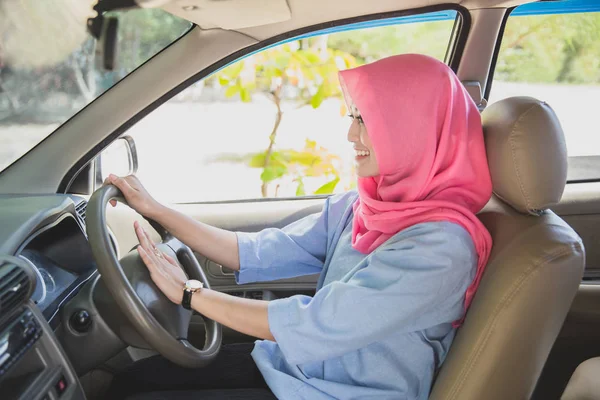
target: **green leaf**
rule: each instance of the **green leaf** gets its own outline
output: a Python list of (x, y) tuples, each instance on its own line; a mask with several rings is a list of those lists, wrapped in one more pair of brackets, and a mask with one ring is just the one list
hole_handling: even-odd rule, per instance
[(298, 179), (298, 186), (296, 192), (296, 196), (303, 196), (306, 194), (305, 191), (304, 183), (303, 183), (302, 179)]
[(316, 79), (316, 75), (315, 70), (317, 69), (310, 66), (302, 66), (300, 70), (304, 78), (309, 81), (313, 81)]
[(290, 64), (291, 54), (289, 53), (284, 53), (277, 56), (274, 61), (277, 68), (281, 70), (285, 70), (289, 65)]
[(261, 175), (261, 180), (266, 183), (270, 182), (283, 176), (287, 172), (287, 168), (283, 166), (269, 166), (265, 168), (264, 169)]
[(300, 50), (294, 53), (294, 58), (302, 64), (302, 66), (308, 67), (312, 67), (321, 63), (322, 62), (317, 52), (313, 50)]
[(321, 61), (319, 55), (314, 51), (307, 51), (305, 54), (305, 59), (311, 64), (319, 64)]
[(250, 92), (247, 88), (242, 87), (240, 90), (240, 95), (242, 102), (244, 102), (246, 103), (251, 101), (251, 97)]
[(325, 97), (325, 88), (323, 84), (319, 87), (319, 88), (317, 92), (315, 94), (311, 99), (311, 106), (315, 109), (319, 107), (322, 103)]
[(230, 81), (225, 76), (221, 75), (218, 78), (220, 85), (225, 86), (227, 86), (228, 85)]
[(273, 151), (270, 158), (270, 165), (277, 166), (281, 166), (287, 168), (287, 163), (289, 160), (290, 156), (286, 153), (290, 152), (285, 150), (283, 151)]
[(230, 80), (235, 79), (238, 77), (242, 70), (244, 65), (244, 61), (240, 61), (231, 65), (223, 70), (224, 75), (226, 75)]
[(290, 162), (295, 163), (302, 164), (300, 165), (310, 166), (321, 161), (321, 158), (310, 152), (304, 151), (301, 152), (295, 151), (290, 152)]
[(248, 165), (252, 168), (260, 168), (264, 167), (265, 160), (266, 156), (265, 153), (257, 153), (250, 159)]
[[(279, 167), (287, 169), (287, 164), (289, 156), (282, 152), (276, 151), (272, 151), (269, 161), (269, 167)], [(266, 152), (254, 153), (248, 162), (248, 166), (252, 168), (261, 168), (265, 166)]]
[(310, 63), (304, 54), (304, 52), (300, 50), (293, 53), (291, 59), (296, 61), (300, 63), (300, 64), (304, 64), (306, 65)]
[(328, 194), (332, 194), (335, 189), (336, 186), (340, 180), (340, 179), (341, 178), (337, 177), (336, 178), (329, 182), (323, 185), (315, 191), (314, 195)]
[(226, 97), (232, 97), (240, 91), (240, 87), (237, 85), (233, 86), (230, 86), (226, 89), (225, 94)]
[(316, 141), (308, 139), (306, 139), (305, 142), (305, 148), (308, 149), (312, 150), (316, 149), (317, 143)]
[(343, 57), (344, 60), (346, 65), (346, 68), (350, 68), (355, 66), (356, 62), (356, 60), (351, 55), (347, 54), (346, 53)]

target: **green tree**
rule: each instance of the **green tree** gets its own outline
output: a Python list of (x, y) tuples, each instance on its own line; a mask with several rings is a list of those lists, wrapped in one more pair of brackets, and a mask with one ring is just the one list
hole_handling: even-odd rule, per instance
[(495, 75), (497, 79), (506, 81), (548, 83), (558, 82), (575, 84), (592, 83), (600, 83), (600, 13), (592, 13), (522, 16), (509, 19), (506, 29)]
[(119, 22), (118, 35), (117, 70), (113, 73), (106, 71), (99, 71), (101, 75), (106, 75), (112, 78), (111, 86), (173, 42), (191, 27), (190, 22), (158, 9), (135, 9), (131, 10), (106, 13), (107, 17), (117, 17)]
[(303, 177), (326, 176), (332, 178), (329, 182), (319, 188), (317, 194), (332, 193), (339, 181), (339, 175), (332, 163), (336, 158), (314, 142), (308, 140), (303, 151), (286, 149), (276, 150), (276, 141), (279, 127), (284, 114), (282, 103), (283, 99), (295, 101), (298, 107), (309, 106), (317, 109), (326, 98), (342, 98), (337, 75), (340, 68), (350, 68), (357, 65), (356, 58), (346, 52), (328, 47), (327, 36), (323, 36), (309, 44), (305, 41), (298, 41), (285, 44), (261, 52), (237, 62), (226, 68), (217, 74), (218, 81), (226, 89), (225, 94), (229, 97), (238, 95), (243, 102), (250, 102), (254, 94), (264, 94), (273, 103), (275, 111), (274, 123), (269, 136), (269, 144), (264, 152), (242, 156), (233, 161), (246, 162), (250, 167), (262, 168), (261, 179), (261, 192), (263, 197), (267, 197), (269, 184), (284, 176), (292, 176), (297, 184), (296, 195), (305, 195)]
[(336, 33), (330, 35), (328, 43), (331, 48), (342, 50), (355, 56), (361, 63), (369, 62), (386, 57), (399, 54), (414, 53), (425, 54), (443, 61), (450, 40), (454, 19), (445, 21), (433, 21), (385, 26)]
[(179, 37), (191, 27), (191, 23), (159, 9), (140, 9), (106, 13), (119, 19), (117, 65), (117, 71), (107, 71), (98, 67), (99, 63), (96, 59), (96, 39), (86, 31), (87, 14), (81, 10), (86, 7), (71, 0), (59, 6), (45, 5), (38, 10), (30, 4), (33, 0), (22, 2), (0, 3), (0, 13), (12, 18), (0, 18), (0, 32), (9, 39), (10, 51), (0, 54), (0, 119), (10, 120), (14, 119), (43, 123), (49, 121), (62, 123), (66, 119)]

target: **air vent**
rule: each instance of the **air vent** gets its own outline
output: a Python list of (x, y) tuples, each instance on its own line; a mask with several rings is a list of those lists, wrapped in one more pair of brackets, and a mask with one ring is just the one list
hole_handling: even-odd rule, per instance
[(76, 211), (80, 218), (83, 223), (85, 223), (86, 211), (87, 206), (87, 202), (85, 201), (83, 201), (76, 205)]
[(27, 295), (28, 295), (31, 283), (27, 274), (22, 268), (16, 265), (8, 263), (0, 267), (0, 313), (5, 314), (10, 310), (15, 308), (27, 300)]

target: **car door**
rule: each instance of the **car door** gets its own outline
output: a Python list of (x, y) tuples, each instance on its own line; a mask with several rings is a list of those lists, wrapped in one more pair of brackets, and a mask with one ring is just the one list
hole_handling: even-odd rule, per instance
[(600, 355), (600, 262), (599, 240), (600, 224), (600, 137), (596, 119), (597, 105), (600, 98), (600, 77), (597, 66), (600, 61), (600, 8), (597, 3), (578, 1), (551, 3), (542, 2), (520, 6), (512, 11), (505, 24), (501, 45), (487, 92), (490, 103), (512, 96), (531, 96), (547, 102), (555, 111), (564, 130), (569, 158), (568, 182), (562, 200), (553, 210), (569, 223), (582, 238), (586, 249), (586, 270), (580, 288), (539, 380), (533, 399), (559, 399), (567, 382), (577, 365), (586, 359)]
[[(125, 133), (135, 140), (139, 161), (138, 176), (151, 193), (163, 202), (197, 220), (229, 230), (251, 232), (272, 227), (282, 227), (321, 209), (327, 196), (354, 189), (356, 179), (353, 168), (353, 151), (345, 136), (351, 121), (346, 115), (336, 71), (395, 54), (418, 52), (447, 61), (459, 37), (462, 15), (454, 9), (440, 11), (395, 17), (339, 27), (292, 39), (244, 58), (192, 85), (148, 115)], [(313, 275), (270, 282), (236, 285), (233, 272), (196, 253), (213, 289), (240, 296), (266, 300), (300, 294), (314, 294), (318, 275)], [(131, 224), (140, 217), (125, 206), (119, 205), (108, 213), (109, 226), (116, 236), (120, 253), (124, 254), (137, 244)], [(203, 344), (203, 326), (200, 316), (195, 316), (191, 341)], [(225, 328), (224, 343), (254, 340)], [(113, 168), (104, 156), (101, 168), (106, 174)]]
[[(352, 189), (351, 151), (345, 141), (345, 131), (350, 123), (344, 119), (332, 67), (344, 68), (389, 55), (410, 52), (424, 53), (448, 61), (468, 26), (459, 9), (418, 14), (342, 27), (299, 37), (241, 60), (192, 85), (140, 121), (126, 132), (136, 140), (140, 163), (138, 175), (151, 192), (161, 200), (197, 220), (235, 231), (256, 231), (270, 227), (281, 227), (320, 209), (328, 194)], [(591, 67), (598, 64), (597, 6), (574, 1), (562, 3), (539, 3), (521, 6), (510, 13), (498, 38), (502, 43), (493, 58), (485, 93), (489, 103), (511, 96), (526, 95), (546, 100), (556, 111), (565, 131), (569, 155), (569, 179), (562, 202), (554, 208), (581, 236), (587, 248), (586, 275), (541, 377), (535, 398), (558, 398), (576, 365), (583, 360), (600, 354), (596, 338), (600, 329), (600, 319), (596, 308), (600, 301), (598, 281), (600, 267), (596, 233), (600, 216), (600, 153), (593, 121), (598, 79)], [(268, 299), (315, 291), (316, 276), (238, 286), (231, 272), (197, 254), (214, 289), (242, 296)], [(121, 253), (129, 251), (136, 243), (131, 224), (138, 216), (125, 206), (119, 206), (109, 212), (109, 224), (116, 236)], [(226, 329), (225, 342), (253, 340)], [(196, 320), (194, 337), (200, 342), (202, 335), (201, 320)], [(317, 58), (332, 69), (321, 70), (313, 65)], [(462, 65), (483, 61), (463, 58)]]

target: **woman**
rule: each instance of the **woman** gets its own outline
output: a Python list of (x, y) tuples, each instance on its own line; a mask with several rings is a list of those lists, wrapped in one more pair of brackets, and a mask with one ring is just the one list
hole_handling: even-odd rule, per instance
[[(266, 229), (257, 233), (233, 233), (202, 224), (156, 203), (134, 177), (110, 178), (110, 182), (120, 188), (132, 208), (157, 221), (193, 249), (220, 264), (235, 270), (238, 284), (320, 273), (315, 297), (299, 295), (269, 302), (237, 298), (209, 290), (194, 293), (191, 307), (202, 314), (240, 332), (264, 339), (256, 342), (252, 354), (253, 361), (241, 368), (226, 346), (221, 359), (199, 371), (184, 370), (156, 357), (134, 373), (124, 373), (120, 382), (147, 384), (170, 371), (177, 371), (169, 383), (144, 389), (219, 388), (218, 376), (227, 375), (223, 387), (260, 387), (266, 385), (280, 399), (427, 399), (434, 374), (443, 361), (480, 280), (491, 246), (491, 237), (475, 215), (492, 196), (479, 112), (455, 74), (443, 63), (423, 55), (400, 55), (340, 73), (340, 81), (353, 120), (347, 138), (355, 147), (359, 191), (330, 196), (320, 214), (311, 215), (282, 229)], [(182, 290), (186, 277), (173, 260), (156, 252), (148, 236), (137, 223), (134, 227), (142, 245), (137, 248), (158, 287), (175, 303), (182, 302)], [(232, 374), (231, 367), (242, 370)]]

